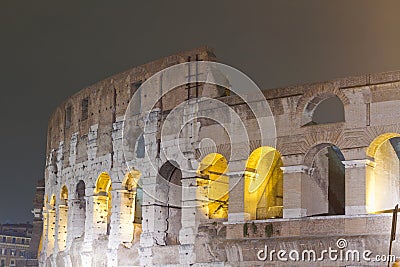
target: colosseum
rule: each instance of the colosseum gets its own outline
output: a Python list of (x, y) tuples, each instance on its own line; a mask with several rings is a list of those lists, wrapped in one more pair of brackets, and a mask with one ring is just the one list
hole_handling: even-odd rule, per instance
[[(163, 58), (123, 72), (89, 86), (62, 102), (50, 117), (48, 129), (45, 175), (45, 195), (43, 213), (43, 233), (40, 251), (40, 266), (284, 266), (386, 266), (373, 260), (375, 255), (388, 255), (392, 222), (391, 211), (400, 200), (400, 72), (369, 74), (298, 86), (260, 91), (267, 108), (259, 113), (263, 118), (274, 122), (275, 130), (257, 128), (257, 118), (249, 107), (249, 103), (225, 86), (194, 81), (190, 78), (206, 70), (188, 69), (185, 78), (188, 82), (163, 95), (163, 81), (169, 77), (160, 77), (137, 94), (146, 81), (164, 69), (183, 63), (217, 62), (213, 50), (207, 46)], [(360, 251), (360, 260), (332, 259), (319, 256), (331, 248), (343, 253)], [(240, 147), (241, 140), (233, 141), (227, 132), (236, 132), (238, 118), (247, 132), (248, 142)], [(200, 103), (212, 99), (237, 114), (232, 115), (219, 106), (207, 105), (207, 111), (199, 117)], [(223, 123), (205, 116), (207, 112), (215, 114)], [(394, 255), (400, 252), (398, 244), (393, 242)], [(309, 259), (300, 258), (308, 250)], [(261, 136), (264, 130), (272, 136)], [(155, 105), (146, 107), (151, 101), (155, 100)], [(179, 129), (178, 135), (172, 131), (174, 127)], [(178, 115), (169, 120), (172, 112)], [(366, 250), (371, 258), (364, 258)], [(279, 255), (279, 250), (289, 252)]]

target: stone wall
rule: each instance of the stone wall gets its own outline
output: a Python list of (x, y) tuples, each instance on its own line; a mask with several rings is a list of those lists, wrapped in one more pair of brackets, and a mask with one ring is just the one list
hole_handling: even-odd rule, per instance
[[(232, 108), (248, 131), (250, 153), (228, 154), (232, 145), (226, 132), (216, 122), (195, 116), (205, 101), (195, 99), (194, 90), (188, 91), (184, 85), (163, 96), (149, 114), (141, 114), (141, 110), (150, 100), (159, 96), (158, 89), (142, 92), (138, 106), (130, 107), (134, 117), (128, 134), (139, 138), (143, 133), (143, 144), (134, 144), (135, 150), (124, 153), (123, 132), (124, 115), (131, 98), (141, 84), (155, 73), (167, 67), (193, 59), (215, 61), (213, 51), (206, 47), (164, 58), (110, 77), (84, 89), (62, 103), (49, 120), (43, 215), (43, 245), (40, 258), (42, 266), (251, 266), (279, 264), (258, 261), (255, 254), (266, 245), (278, 248), (314, 248), (319, 251), (335, 244), (338, 238), (346, 237), (352, 248), (362, 249), (367, 248), (378, 254), (386, 251), (390, 224), (390, 216), (370, 214), (380, 210), (373, 196), (379, 194), (381, 181), (376, 173), (387, 172), (386, 183), (398, 185), (399, 158), (387, 142), (400, 135), (400, 125), (395, 115), (400, 113), (400, 72), (366, 75), (313, 84), (261, 91), (271, 108), (276, 128), (276, 147), (270, 149), (279, 153), (282, 174), (277, 175), (283, 191), (276, 194), (284, 198), (264, 213), (276, 218), (257, 220), (257, 216), (249, 213), (247, 188), (265, 160), (260, 157), (254, 168), (245, 168), (249, 155), (262, 145), (256, 117), (240, 97), (227, 94), (224, 88), (198, 85), (197, 94), (216, 99)], [(221, 199), (209, 196), (209, 189), (213, 184), (209, 174), (201, 173), (198, 165), (192, 164), (195, 159), (200, 161), (214, 152), (226, 160), (227, 170), (220, 173), (229, 184), (229, 202), (223, 197), (226, 212), (221, 212), (220, 219), (210, 218), (209, 203)], [(311, 120), (318, 105), (331, 97), (338, 98), (344, 113), (344, 120), (332, 123), (316, 123)], [(179, 138), (175, 138), (170, 129), (166, 129), (161, 143), (161, 130), (167, 123), (170, 111), (189, 98), (187, 105), (182, 108), (183, 120), (174, 122), (183, 129)], [(204, 113), (217, 112), (221, 120), (234, 130), (235, 125), (232, 117), (221, 109), (210, 107)], [(207, 145), (193, 150), (190, 145), (199, 143), (210, 138), (216, 146)], [(321, 262), (314, 266), (343, 266), (342, 263)], [(126, 167), (127, 156), (135, 158), (134, 164)], [(137, 125), (145, 123), (148, 127), (146, 132), (142, 133)], [(334, 147), (342, 156), (328, 157)], [(398, 200), (400, 193), (389, 191), (393, 200)], [(141, 157), (144, 148), (153, 161)], [(378, 160), (386, 157), (390, 158), (387, 166)], [(271, 199), (260, 191), (260, 199)], [(332, 181), (339, 176), (343, 179), (338, 183)], [(153, 87), (162, 88), (161, 81)], [(179, 155), (182, 149), (186, 158)], [(160, 147), (164, 149), (165, 155), (160, 152)]]

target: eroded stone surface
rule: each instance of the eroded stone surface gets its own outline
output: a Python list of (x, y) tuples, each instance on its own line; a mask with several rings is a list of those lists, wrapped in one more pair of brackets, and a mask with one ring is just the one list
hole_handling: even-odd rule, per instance
[[(48, 133), (42, 245), (40, 256), (41, 266), (260, 266), (280, 266), (286, 263), (261, 261), (257, 260), (257, 251), (267, 246), (274, 249), (298, 250), (311, 249), (318, 251), (334, 247), (338, 238), (346, 238), (351, 249), (370, 250), (376, 255), (387, 253), (391, 221), (391, 216), (371, 214), (367, 212), (391, 207), (399, 198), (398, 181), (398, 161), (393, 145), (386, 143), (372, 156), (368, 149), (379, 136), (390, 134), (382, 142), (399, 136), (400, 91), (399, 72), (368, 75), (339, 79), (328, 82), (262, 91), (274, 114), (277, 136), (276, 148), (280, 153), (283, 164), (282, 205), (272, 207), (273, 212), (264, 211), (263, 214), (283, 214), (283, 218), (260, 220), (257, 215), (246, 213), (245, 175), (244, 160), (248, 157), (241, 150), (228, 154), (231, 147), (229, 137), (214, 122), (195, 117), (196, 102), (189, 104), (183, 111), (184, 119), (194, 119), (190, 125), (182, 125), (182, 134), (177, 140), (169, 128), (165, 129), (164, 143), (160, 144), (161, 129), (170, 111), (188, 97), (187, 88), (180, 87), (163, 98), (151, 112), (144, 143), (146, 147), (123, 153), (122, 124), (129, 101), (139, 85), (159, 70), (180, 63), (195, 59), (212, 61), (216, 58), (210, 48), (201, 48), (161, 59), (110, 77), (84, 89), (60, 104), (50, 119)], [(209, 181), (197, 172), (196, 157), (204, 158), (209, 153), (219, 153), (227, 159), (230, 192), (227, 218), (209, 219), (207, 193)], [(199, 90), (231, 107), (239, 116), (248, 130), (250, 153), (261, 145), (260, 135), (254, 116), (238, 96), (227, 96), (224, 89), (201, 86)], [(311, 124), (314, 107), (330, 96), (338, 97), (343, 105), (345, 120), (327, 124)], [(344, 199), (333, 202), (329, 189), (330, 176), (330, 163), (324, 158), (316, 160), (316, 155), (326, 154), (333, 145), (339, 149), (343, 156), (342, 163), (336, 159), (335, 165), (343, 164), (343, 188), (338, 183), (334, 188), (342, 191), (335, 195)], [(344, 266), (343, 262), (322, 261), (317, 263), (296, 263), (289, 266)], [(157, 170), (150, 169), (150, 163), (140, 156), (140, 149), (145, 149), (156, 163)], [(385, 207), (376, 189), (383, 191), (391, 186), (389, 201)], [(215, 142), (200, 149), (193, 149), (193, 144), (209, 137)], [(231, 117), (221, 113), (221, 120), (233, 129), (238, 129)], [(134, 170), (126, 168), (126, 157), (136, 157)], [(143, 182), (140, 189), (135, 183), (135, 171), (140, 171)], [(138, 125), (144, 123), (145, 114), (138, 113), (136, 119)], [(99, 177), (106, 173), (109, 177), (101, 189)], [(169, 166), (165, 155), (176, 160), (177, 166)], [(141, 133), (133, 126), (131, 134), (139, 137)], [(64, 185), (68, 191), (66, 201), (61, 193)], [(183, 203), (183, 209), (170, 203)], [(187, 159), (180, 156), (183, 148)], [(361, 262), (367, 266), (376, 266), (372, 263)], [(161, 145), (167, 155), (160, 154)], [(155, 93), (149, 92), (149, 99)], [(384, 184), (378, 179), (384, 177)]]

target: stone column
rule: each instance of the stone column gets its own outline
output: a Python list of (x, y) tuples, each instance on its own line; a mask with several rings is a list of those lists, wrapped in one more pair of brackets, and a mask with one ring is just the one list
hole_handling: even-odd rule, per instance
[(47, 208), (45, 207), (44, 206), (42, 214), (43, 216), (43, 225), (42, 242), (42, 249), (40, 253), (40, 254), (44, 255), (44, 258), (47, 258), (48, 237), (48, 217), (49, 217)]
[[(93, 196), (93, 188), (85, 188), (86, 212), (84, 241), (82, 246), (82, 250), (80, 254), (83, 267), (84, 266), (92, 266), (93, 250), (93, 240), (97, 239), (99, 234), (98, 230), (96, 226), (96, 222), (94, 218), (95, 196)], [(105, 229), (103, 233), (107, 232)]]
[(228, 222), (231, 223), (244, 222), (248, 220), (252, 219), (245, 206), (245, 179), (246, 179), (244, 171), (234, 171), (226, 174), (229, 178), (229, 195), (228, 218)]
[(161, 203), (158, 199), (159, 194), (165, 191), (159, 183), (157, 183), (157, 175), (151, 175), (151, 176), (140, 178), (142, 179), (143, 195), (142, 214), (143, 218), (142, 225), (142, 233), (140, 239), (140, 260), (141, 266), (152, 266), (153, 262), (153, 252), (152, 248), (155, 246), (162, 246), (166, 245), (166, 235), (167, 225), (166, 216), (168, 209), (165, 205), (165, 203)]
[(111, 229), (109, 237), (108, 250), (108, 262), (107, 266), (113, 267), (114, 266), (118, 266), (118, 248), (120, 244), (124, 243), (128, 244), (132, 242), (133, 238), (134, 228), (133, 220), (134, 222), (134, 214), (135, 200), (136, 192), (130, 192), (121, 187), (121, 183), (113, 183), (112, 196), (113, 209), (111, 217)]
[(57, 237), (58, 251), (61, 251), (65, 250), (66, 246), (67, 231), (68, 219), (68, 206), (66, 205), (59, 205), (58, 210), (57, 230)]
[(47, 245), (46, 255), (47, 257), (51, 255), (55, 252), (55, 235), (56, 217), (56, 213), (55, 209), (49, 209), (48, 212), (48, 218)]
[(306, 177), (309, 169), (306, 165), (296, 165), (292, 166), (280, 167), (283, 171), (283, 218), (295, 218), (306, 217), (307, 211), (302, 204), (302, 193), (307, 193), (302, 190), (303, 181)]
[(373, 189), (374, 184), (373, 170), (374, 162), (365, 158), (360, 160), (352, 160), (342, 161), (345, 167), (345, 214), (350, 215), (367, 214), (367, 206), (368, 208), (367, 199), (367, 192)]
[(92, 196), (93, 206), (93, 221), (92, 238), (97, 239), (98, 236), (107, 234), (108, 221), (108, 213), (112, 211), (108, 211), (108, 196), (106, 195), (95, 195), (97, 196)]
[(203, 220), (208, 219), (208, 201), (207, 197), (208, 185), (208, 181), (204, 181), (200, 176), (199, 178), (195, 170), (182, 170), (182, 212), (181, 223), (182, 227), (179, 233), (180, 249), (179, 247), (180, 261), (181, 266), (188, 266), (195, 263), (196, 259), (196, 254), (194, 247), (199, 224)]
[(86, 211), (82, 205), (81, 207), (81, 200), (79, 199), (72, 199), (69, 203), (68, 220), (67, 233), (68, 231), (66, 245), (67, 249), (71, 249), (70, 248), (74, 239), (78, 238), (83, 236), (85, 232), (85, 227)]

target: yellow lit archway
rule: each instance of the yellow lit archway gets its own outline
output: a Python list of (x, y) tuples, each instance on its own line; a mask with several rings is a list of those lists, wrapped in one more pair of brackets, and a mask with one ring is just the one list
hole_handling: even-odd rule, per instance
[(96, 186), (94, 192), (97, 196), (96, 204), (99, 206), (97, 210), (98, 210), (98, 214), (95, 214), (96, 219), (98, 216), (98, 222), (103, 222), (103, 218), (107, 218), (106, 223), (107, 228), (106, 229), (106, 233), (109, 234), (110, 232), (111, 219), (112, 197), (111, 191), (112, 189), (112, 184), (110, 176), (106, 172), (102, 172), (99, 176), (96, 182)]
[(225, 157), (220, 154), (216, 153), (211, 153), (204, 158), (201, 162), (198, 170), (198, 174), (202, 177), (209, 181), (208, 185), (207, 196), (209, 201), (208, 206), (208, 214), (209, 218), (228, 218), (229, 185), (229, 178), (224, 174), (228, 172), (228, 163)]
[(399, 159), (400, 155), (400, 133), (386, 133), (375, 138), (368, 148), (366, 153), (370, 160), (366, 167), (366, 198), (367, 212), (372, 213), (386, 211), (391, 209), (400, 202), (400, 163)]
[(132, 169), (125, 174), (125, 176), (122, 185), (126, 190), (123, 196), (122, 202), (123, 202), (122, 209), (123, 207), (123, 216), (121, 216), (121, 226), (126, 234), (123, 237), (123, 242), (130, 243), (128, 242), (136, 243), (140, 241), (140, 237), (142, 230), (142, 204), (143, 194), (142, 189), (139, 185), (140, 175), (141, 177), (141, 171), (134, 169)]
[(62, 204), (67, 205), (68, 201), (68, 190), (66, 186), (64, 185), (62, 188), (60, 195), (60, 200), (64, 203)]
[(55, 194), (53, 194), (50, 199), (49, 205), (50, 203), (51, 208), (54, 208), (56, 203), (56, 198)]
[(105, 172), (104, 172), (99, 175), (99, 176), (96, 183), (95, 194), (100, 194), (106, 192), (108, 193), (110, 191), (111, 183), (111, 179), (109, 175)]
[(281, 155), (277, 150), (271, 147), (260, 147), (253, 151), (249, 157), (246, 164), (245, 181), (245, 204), (245, 212), (249, 214), (251, 219), (261, 219), (283, 217), (283, 173), (281, 169), (282, 165)]

